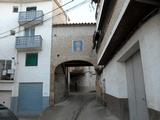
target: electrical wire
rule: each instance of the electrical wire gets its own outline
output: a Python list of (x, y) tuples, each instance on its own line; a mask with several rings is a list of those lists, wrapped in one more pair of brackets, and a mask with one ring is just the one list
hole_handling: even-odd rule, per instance
[[(32, 27), (33, 27), (45, 22), (53, 18), (54, 17), (58, 16), (62, 14), (64, 14), (64, 12), (67, 12), (76, 8), (90, 1), (88, 0), (86, 1), (84, 1), (76, 5), (75, 5), (72, 7), (64, 11), (49, 18), (45, 20), (44, 20), (41, 22), (35, 25), (29, 26)], [(0, 38), (1, 39), (5, 38), (6, 37), (13, 36), (9, 34), (10, 35), (8, 35), (1, 37)], [(24, 30), (20, 30), (16, 32), (15, 31), (15, 35), (17, 33), (23, 32), (25, 30), (23, 29)]]
[(23, 24), (15, 27), (10, 30), (6, 31), (2, 33), (0, 33), (0, 35), (2, 35), (11, 31), (11, 30), (15, 30), (16, 29), (29, 23), (35, 21), (33, 20), (37, 20), (37, 19), (42, 17), (55, 11), (69, 4), (75, 0), (72, 0), (68, 2), (50, 11), (42, 15), (35, 18), (30, 21), (26, 22)]

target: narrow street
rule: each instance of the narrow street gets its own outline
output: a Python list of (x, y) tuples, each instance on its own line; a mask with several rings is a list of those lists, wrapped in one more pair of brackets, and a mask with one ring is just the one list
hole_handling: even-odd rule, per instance
[(99, 103), (96, 101), (96, 97), (94, 93), (72, 93), (68, 99), (63, 102), (62, 102), (58, 104), (53, 108), (49, 108), (41, 115), (40, 120), (117, 120), (117, 118), (111, 115), (111, 114), (107, 109), (107, 108), (103, 106)]
[(19, 120), (160, 120), (160, 61), (160, 0), (0, 0), (0, 91), (0, 120), (8, 120), (8, 118)]

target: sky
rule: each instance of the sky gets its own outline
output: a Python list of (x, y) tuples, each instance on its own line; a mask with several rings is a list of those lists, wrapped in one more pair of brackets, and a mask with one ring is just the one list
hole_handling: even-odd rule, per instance
[[(91, 0), (75, 0), (71, 3), (70, 3), (63, 7), (64, 9), (65, 10), (66, 10), (74, 6), (83, 2), (84, 1), (86, 1), (86, 3), (81, 5), (82, 6), (79, 6), (75, 8), (70, 11), (67, 12), (68, 17), (69, 15), (70, 21), (68, 22), (72, 23), (76, 23), (89, 22), (95, 22), (95, 15), (96, 7), (94, 3), (92, 4), (91, 5)], [(61, 0), (62, 4), (64, 4), (72, 0), (62, 0), (62, 2)]]

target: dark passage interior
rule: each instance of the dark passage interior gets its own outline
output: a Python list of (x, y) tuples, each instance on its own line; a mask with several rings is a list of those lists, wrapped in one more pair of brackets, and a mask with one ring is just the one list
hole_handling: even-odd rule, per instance
[(55, 72), (55, 103), (57, 103), (65, 100), (69, 95), (69, 93), (73, 92), (76, 93), (88, 92), (95, 91), (95, 86), (96, 74), (93, 65), (89, 63), (81, 61), (70, 61), (72, 62), (68, 62), (58, 65)]

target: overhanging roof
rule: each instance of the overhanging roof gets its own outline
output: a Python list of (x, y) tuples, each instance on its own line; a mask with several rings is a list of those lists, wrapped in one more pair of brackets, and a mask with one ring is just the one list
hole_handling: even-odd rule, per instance
[[(146, 20), (151, 16), (148, 15), (156, 9), (156, 6), (142, 2), (131, 1), (128, 6), (119, 24), (110, 41), (106, 49), (99, 62), (100, 65), (106, 65), (113, 57), (120, 48), (126, 43), (129, 38), (139, 26), (141, 26), (145, 21)], [(103, 15), (105, 15), (104, 13)]]

